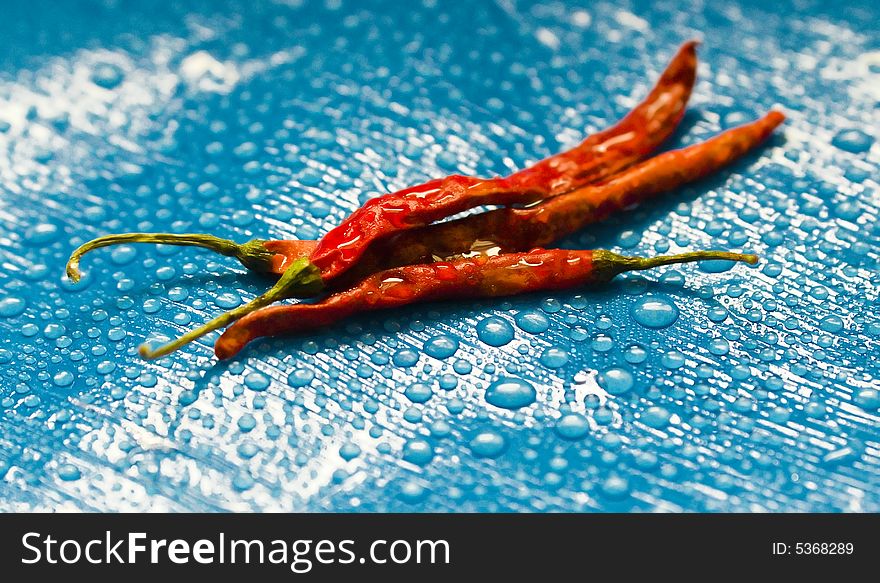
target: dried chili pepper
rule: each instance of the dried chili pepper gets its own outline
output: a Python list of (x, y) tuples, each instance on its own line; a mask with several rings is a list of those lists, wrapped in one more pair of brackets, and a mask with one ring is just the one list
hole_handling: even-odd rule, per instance
[[(254, 338), (280, 334), (301, 332), (328, 325), (362, 311), (393, 308), (417, 302), (447, 299), (507, 296), (526, 292), (563, 289), (569, 287), (607, 282), (622, 272), (647, 269), (670, 264), (717, 259), (757, 263), (757, 256), (719, 251), (702, 251), (650, 258), (628, 257), (602, 250), (582, 251), (538, 249), (523, 253), (515, 253), (406, 266), (373, 274), (348, 290), (334, 294), (319, 302), (272, 306), (253, 311), (237, 321), (220, 336), (215, 345), (215, 353), (219, 359), (231, 358)], [(148, 356), (164, 354), (144, 352)]]
[[(768, 137), (785, 118), (780, 112), (771, 112), (759, 120), (727, 131), (702, 143), (659, 155), (614, 176), (603, 184), (587, 186), (526, 208), (506, 208), (401, 234), (387, 243), (394, 247), (380, 247), (368, 256), (359, 269), (368, 274), (393, 261), (413, 263), (428, 255), (428, 260), (438, 256), (448, 257), (464, 251), (509, 251), (544, 245), (579, 229), (585, 224), (602, 218), (614, 210), (628, 206), (657, 193), (703, 177), (742, 155)], [(149, 359), (175, 350), (186, 343), (279, 299), (308, 296), (320, 292), (326, 283), (323, 271), (303, 257), (315, 243), (307, 241), (277, 241), (259, 243), (274, 253), (271, 259), (273, 268), (286, 267), (282, 280), (268, 294), (217, 319), (156, 351), (142, 348), (141, 354)], [(227, 249), (225, 240), (206, 240), (205, 244), (221, 250)]]
[(246, 267), (257, 272), (284, 272), (277, 266), (286, 260), (263, 246), (265, 241), (253, 240), (243, 244), (238, 244), (231, 240), (204, 234), (126, 233), (103, 236), (92, 240), (80, 246), (71, 254), (66, 266), (66, 274), (73, 282), (78, 282), (80, 278), (79, 262), (83, 255), (95, 249), (115, 245), (135, 243), (144, 243), (202, 247), (226, 256), (235, 257)]
[[(495, 254), (540, 247), (620, 208), (714, 172), (764, 140), (785, 117), (778, 111), (702, 143), (633, 165), (668, 136), (680, 120), (693, 84), (696, 62), (694, 42), (682, 47), (649, 96), (617, 125), (584, 141), (580, 146), (505, 178), (481, 179), (456, 175), (371, 200), (318, 242), (253, 240), (243, 245), (208, 235), (130, 234), (105, 236), (80, 246), (68, 262), (68, 276), (77, 280), (79, 258), (89, 250), (119, 243), (158, 243), (201, 246), (236, 258), (252, 270), (282, 275), (274, 287), (263, 295), (154, 351), (142, 345), (141, 354), (148, 359), (162, 356), (203, 335), (233, 322), (216, 346), (221, 358), (238, 350), (252, 337), (331, 323), (359, 309), (390, 307), (418, 300), (501, 295), (608, 280), (619, 272), (681, 262), (721, 258), (754, 262), (755, 256), (720, 252), (700, 252), (652, 259), (628, 258), (605, 251), (583, 252), (533, 250), (527, 253)], [(341, 290), (355, 282), (354, 286), (317, 303), (267, 308), (269, 304), (285, 298), (313, 296), (327, 288)], [(530, 206), (505, 208), (436, 225), (428, 224), (475, 206), (525, 204)], [(452, 261), (387, 270), (388, 266), (423, 263), (440, 259)], [(477, 258), (461, 257), (473, 253), (482, 254)]]
[[(394, 211), (394, 200), (405, 200), (407, 205), (435, 190), (430, 208), (424, 199), (424, 208), (439, 219), (473, 206), (537, 199), (554, 195), (608, 176), (630, 165), (654, 149), (675, 130), (682, 117), (694, 83), (696, 71), (696, 41), (689, 41), (681, 47), (646, 98), (614, 126), (589, 137), (572, 150), (551, 157), (506, 178), (484, 179), (456, 176), (432, 181), (368, 202), (357, 217), (367, 222), (379, 200), (384, 201), (376, 211), (393, 223), (398, 215), (402, 226), (410, 227), (428, 218), (423, 212), (403, 217), (405, 209)], [(101, 237), (83, 244), (72, 254), (67, 266), (67, 275), (75, 282), (80, 279), (79, 262), (82, 256), (95, 249), (117, 244), (150, 243), (202, 247), (237, 259), (248, 268), (261, 273), (283, 274), (292, 262), (315, 251), (316, 242), (290, 240), (276, 241), (254, 240), (241, 244), (209, 235), (129, 233)], [(394, 232), (387, 221), (373, 226), (361, 225), (373, 235), (358, 242), (358, 246), (366, 246), (368, 241)], [(331, 231), (318, 259), (312, 258), (319, 263), (340, 232), (341, 227)], [(327, 271), (324, 276), (330, 280), (334, 275)], [(342, 226), (353, 224), (353, 216)], [(343, 254), (348, 252), (342, 244)]]
[[(582, 228), (586, 225), (606, 218), (609, 214), (706, 176), (731, 163), (764, 141), (785, 118), (781, 112), (771, 111), (760, 119), (726, 131), (703, 142), (681, 149), (660, 154), (608, 178), (605, 182), (582, 187), (526, 208), (503, 208), (400, 233), (375, 242), (350, 273), (330, 286), (338, 289), (380, 269), (450, 258), (474, 252), (491, 253), (522, 251), (547, 245)], [(274, 241), (266, 243), (266, 247), (293, 260), (307, 255), (318, 243), (310, 241)]]
[(525, 208), (508, 207), (429, 226), (410, 233), (406, 232), (377, 243), (356, 271), (362, 276), (375, 270), (378, 265), (403, 265), (430, 261), (435, 258), (449, 258), (471, 252), (493, 253), (519, 251), (544, 246), (581, 229), (586, 225), (604, 219), (613, 212), (643, 201), (655, 195), (703, 178), (736, 160), (768, 138), (785, 117), (781, 112), (771, 111), (760, 119), (726, 131), (701, 143), (657, 155), (609, 178), (603, 183), (591, 184)]
[(155, 350), (151, 349), (145, 345), (141, 345), (139, 352), (142, 357), (151, 359), (166, 355), (202, 336), (229, 324), (268, 305), (284, 299), (299, 297), (298, 293), (305, 290), (307, 295), (315, 295), (323, 286), (319, 273), (316, 267), (310, 264), (305, 258), (294, 261), (272, 288), (246, 304), (231, 310), (215, 318), (206, 324), (185, 334), (171, 342)]
[(505, 178), (488, 179), (454, 175), (370, 200), (322, 238), (311, 256), (312, 263), (318, 266), (325, 280), (331, 280), (355, 264), (372, 242), (400, 231), (421, 227), (438, 220), (478, 206), (529, 203), (552, 197), (625, 168), (651, 151), (670, 135), (682, 117), (694, 82), (696, 66), (695, 41), (690, 41), (682, 46), (648, 97), (615, 126), (592, 136), (570, 151), (555, 156)]

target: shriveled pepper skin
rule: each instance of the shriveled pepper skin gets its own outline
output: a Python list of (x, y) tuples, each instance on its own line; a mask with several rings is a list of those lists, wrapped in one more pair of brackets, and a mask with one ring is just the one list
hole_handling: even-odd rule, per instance
[(511, 295), (527, 291), (559, 289), (592, 282), (597, 273), (593, 268), (593, 251), (535, 250), (531, 252), (490, 257), (482, 256), (476, 258), (401, 267), (374, 274), (350, 289), (332, 295), (320, 302), (270, 306), (251, 313), (229, 327), (215, 343), (215, 353), (221, 360), (233, 356), (254, 338), (285, 333), (295, 333), (330, 325), (357, 312), (398, 307), (416, 302), (467, 297), (490, 297)]
[(500, 210), (502, 227), (496, 230), (497, 242), (502, 249), (520, 249), (524, 246), (542, 246), (575, 232), (588, 223), (602, 220), (615, 211), (643, 201), (655, 195), (703, 178), (740, 157), (768, 138), (774, 129), (786, 119), (782, 113), (773, 111), (756, 121), (724, 132), (704, 142), (678, 150), (667, 152), (647, 160), (611, 178), (603, 184), (590, 185), (552, 199), (530, 208)]
[[(617, 211), (661, 193), (702, 178), (731, 163), (763, 142), (785, 118), (781, 112), (773, 111), (758, 120), (726, 131), (704, 142), (658, 155), (613, 176), (601, 183), (589, 185), (557, 196), (528, 208), (504, 208), (399, 233), (375, 242), (365, 253), (357, 266), (334, 282), (321, 273), (330, 287), (337, 289), (381, 269), (450, 258), (473, 252), (503, 253), (521, 251), (549, 244)], [(277, 260), (280, 267), (307, 254), (318, 245), (316, 241), (273, 241), (264, 243), (267, 248), (287, 258)]]
[[(731, 163), (763, 142), (785, 118), (782, 113), (773, 111), (758, 120), (726, 131), (704, 142), (658, 155), (609, 178), (603, 183), (589, 185), (555, 197), (528, 208), (505, 208), (400, 233), (374, 243), (352, 270), (334, 282), (325, 280), (332, 289), (343, 287), (369, 274), (384, 268), (445, 259), (473, 252), (504, 253), (522, 251), (549, 244), (615, 212), (665, 191), (671, 190), (704, 177)], [(290, 260), (304, 256), (315, 241), (298, 241), (286, 248), (292, 255)], [(277, 242), (277, 249), (282, 249), (284, 242)]]
[(726, 131), (704, 142), (658, 155), (609, 178), (603, 183), (589, 185), (555, 197), (528, 208), (504, 208), (399, 234), (389, 239), (377, 242), (354, 271), (352, 277), (362, 276), (385, 266), (427, 262), (437, 258), (446, 258), (477, 251), (499, 253), (522, 251), (547, 245), (579, 230), (588, 224), (602, 220), (614, 212), (707, 176), (736, 160), (765, 140), (784, 119), (783, 113), (772, 111), (759, 120)]
[(298, 259), (311, 256), (319, 241), (311, 240), (270, 240), (262, 242), (264, 247), (275, 254), (272, 260), (272, 267), (270, 272), (279, 276), (284, 273), (288, 266), (294, 261)]
[(357, 312), (392, 308), (416, 302), (448, 299), (507, 296), (532, 291), (553, 290), (608, 281), (622, 272), (688, 262), (721, 259), (757, 263), (757, 256), (723, 251), (702, 251), (647, 258), (622, 256), (605, 250), (555, 250), (535, 249), (528, 252), (505, 254), (491, 257), (486, 255), (451, 261), (406, 266), (375, 273), (346, 290), (331, 295), (319, 302), (264, 307), (245, 315), (226, 329), (215, 344), (215, 353), (221, 360), (233, 356), (256, 337), (299, 332), (330, 325)]
[(488, 179), (455, 175), (429, 182), (370, 200), (322, 238), (311, 256), (311, 261), (320, 268), (324, 277), (330, 281), (352, 266), (363, 254), (371, 242), (394, 233), (423, 226), (471, 208), (483, 205), (503, 205), (532, 202), (557, 195), (623, 169), (648, 154), (672, 133), (682, 117), (695, 80), (696, 66), (696, 42), (690, 41), (681, 47), (647, 98), (615, 126), (591, 136), (572, 150), (552, 157), (505, 178)]
[[(689, 41), (681, 47), (646, 99), (614, 126), (589, 137), (574, 149), (552, 157), (505, 178), (484, 179), (456, 175), (436, 180), (369, 201), (337, 228), (331, 231), (320, 241), (275, 241), (253, 240), (243, 244), (206, 234), (128, 233), (109, 235), (90, 241), (75, 250), (68, 261), (67, 274), (74, 282), (79, 279), (79, 260), (84, 254), (101, 247), (126, 243), (156, 243), (203, 247), (222, 254), (235, 257), (247, 267), (258, 272), (281, 275), (293, 261), (310, 255), (328, 281), (347, 270), (374, 241), (424, 225), (482, 204), (507, 204), (543, 199), (607, 177), (631, 165), (657, 147), (675, 128), (681, 120), (694, 83), (696, 70), (696, 41)], [(382, 267), (406, 264), (412, 261), (392, 261)]]

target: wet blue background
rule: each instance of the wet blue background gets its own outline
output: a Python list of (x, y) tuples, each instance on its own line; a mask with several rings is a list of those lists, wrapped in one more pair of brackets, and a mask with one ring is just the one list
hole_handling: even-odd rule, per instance
[[(817, 2), (538, 2), (4, 2), (0, 24), (0, 508), (4, 510), (83, 510), (878, 511), (878, 193), (880, 58), (877, 9), (864, 2), (830, 10)], [(777, 138), (729, 170), (585, 230), (564, 244), (645, 254), (718, 247), (757, 251), (759, 266), (685, 266), (627, 277), (603, 289), (419, 306), (355, 319), (314, 335), (257, 342), (231, 363), (216, 364), (207, 340), (154, 363), (138, 359), (135, 348), (144, 340), (171, 337), (253, 296), (269, 284), (228, 260), (201, 252), (145, 246), (102, 250), (83, 261), (87, 276), (79, 287), (62, 279), (64, 259), (76, 245), (101, 234), (124, 231), (202, 231), (235, 238), (315, 238), (371, 196), (450, 173), (503, 174), (567, 147), (618, 118), (644, 94), (681, 41), (702, 37), (700, 76), (687, 117), (670, 146), (690, 144), (779, 106), (790, 118)], [(534, 386), (537, 402), (512, 411), (487, 403), (487, 387), (504, 378), (527, 397)], [(666, 311), (668, 328), (649, 327)]]

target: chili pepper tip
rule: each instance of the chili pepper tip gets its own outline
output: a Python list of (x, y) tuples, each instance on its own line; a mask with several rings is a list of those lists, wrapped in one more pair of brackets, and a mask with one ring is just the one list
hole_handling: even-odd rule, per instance
[(141, 357), (150, 360), (170, 354), (185, 345), (211, 332), (227, 325), (258, 309), (280, 300), (295, 297), (307, 297), (317, 294), (324, 288), (319, 269), (304, 258), (294, 261), (272, 288), (243, 306), (228, 311), (205, 324), (187, 333), (172, 341), (154, 349), (143, 343), (138, 350)]
[(79, 262), (82, 256), (95, 249), (121, 244), (148, 243), (184, 246), (195, 246), (209, 249), (226, 256), (235, 257), (247, 268), (261, 273), (268, 273), (272, 271), (273, 259), (276, 254), (265, 247), (263, 240), (253, 240), (243, 244), (239, 244), (231, 240), (205, 234), (134, 233), (125, 233), (103, 236), (83, 244), (72, 253), (66, 265), (66, 275), (75, 283), (80, 280)]
[(666, 265), (713, 260), (722, 260), (742, 262), (752, 265), (756, 264), (759, 259), (757, 255), (712, 250), (691, 252), (645, 258), (620, 255), (609, 251), (597, 250), (593, 252), (593, 262), (597, 273), (601, 275), (600, 279), (610, 280), (615, 276), (623, 272), (646, 270)]

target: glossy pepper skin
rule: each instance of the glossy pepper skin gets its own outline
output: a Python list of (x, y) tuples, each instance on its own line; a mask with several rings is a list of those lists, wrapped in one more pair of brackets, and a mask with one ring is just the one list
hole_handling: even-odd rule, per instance
[(231, 358), (254, 338), (302, 332), (330, 325), (359, 312), (393, 308), (418, 302), (463, 298), (480, 298), (506, 296), (535, 291), (555, 290), (606, 282), (624, 271), (648, 269), (662, 265), (710, 259), (725, 259), (755, 263), (756, 256), (712, 251), (651, 258), (626, 257), (606, 251), (585, 251), (536, 249), (525, 253), (512, 253), (491, 257), (484, 255), (473, 258), (406, 266), (376, 273), (364, 279), (349, 289), (332, 295), (316, 303), (268, 306), (249, 313), (228, 327), (215, 343), (215, 355), (221, 359)]
[[(343, 287), (379, 269), (446, 259), (470, 253), (502, 253), (522, 251), (547, 245), (579, 230), (588, 224), (602, 220), (612, 213), (709, 175), (736, 160), (765, 141), (785, 118), (781, 112), (773, 111), (757, 120), (726, 131), (703, 142), (655, 156), (595, 184), (591, 184), (557, 196), (525, 208), (504, 208), (403, 232), (375, 242), (362, 256), (358, 265), (336, 282), (328, 282), (324, 271), (322, 276), (332, 289)], [(308, 255), (317, 245), (317, 241), (273, 241), (264, 243), (267, 248), (291, 261)]]
[[(598, 184), (591, 184), (526, 208), (504, 208), (446, 223), (437, 224), (420, 231), (418, 239), (390, 243), (407, 256), (402, 258), (407, 263), (418, 261), (417, 252), (448, 257), (473, 251), (498, 253), (524, 250), (547, 245), (579, 230), (588, 224), (602, 220), (614, 212), (644, 201), (660, 193), (669, 191), (705, 177), (731, 163), (766, 140), (785, 118), (781, 112), (772, 111), (760, 119), (726, 131), (704, 142), (652, 157)], [(380, 249), (377, 254), (388, 260), (390, 249)]]
[[(73, 252), (67, 266), (67, 275), (74, 281), (79, 281), (79, 258), (92, 250), (117, 244), (154, 243), (203, 247), (237, 259), (250, 270), (281, 276), (295, 260), (306, 257), (329, 269), (322, 269), (322, 275), (329, 281), (346, 269), (370, 246), (369, 242), (397, 232), (401, 232), (479, 204), (503, 204), (552, 196), (609, 176), (631, 165), (655, 149), (676, 128), (682, 117), (694, 83), (696, 72), (696, 41), (683, 44), (647, 97), (616, 125), (587, 138), (576, 148), (542, 161), (506, 178), (485, 179), (456, 176), (435, 180), (371, 201), (323, 239), (320, 250), (316, 241), (279, 240), (253, 240), (243, 244), (206, 234), (132, 233), (109, 235), (87, 242)], [(339, 240), (341, 232), (363, 231), (367, 236)], [(341, 270), (336, 268), (332, 256), (351, 257)], [(387, 264), (377, 263), (380, 268), (413, 262), (399, 258)]]
[(478, 206), (529, 203), (557, 195), (623, 169), (652, 151), (673, 132), (682, 117), (694, 83), (696, 71), (696, 41), (689, 41), (681, 47), (647, 98), (613, 127), (591, 136), (574, 149), (552, 157), (505, 178), (481, 178), (453, 175), (370, 200), (322, 238), (309, 259), (320, 269), (325, 280), (332, 280), (354, 265), (373, 241), (406, 230), (424, 226), (438, 220)]
[[(503, 295), (604, 280), (621, 271), (678, 262), (723, 258), (754, 262), (754, 257), (721, 252), (702, 252), (649, 259), (627, 258), (607, 252), (523, 251), (545, 245), (617, 210), (711, 173), (762, 142), (785, 117), (776, 112), (699, 144), (637, 163), (671, 133), (680, 120), (693, 85), (696, 67), (695, 42), (682, 47), (649, 96), (617, 125), (584, 141), (581, 145), (506, 178), (481, 179), (456, 175), (371, 200), (319, 242), (254, 240), (243, 244), (205, 234), (129, 233), (103, 236), (77, 247), (68, 261), (67, 274), (75, 282), (79, 277), (78, 260), (92, 249), (123, 243), (156, 243), (204, 247), (235, 258), (254, 271), (279, 275), (279, 279), (269, 291), (155, 349), (143, 344), (138, 351), (145, 358), (160, 358), (214, 330), (230, 326), (217, 345), (217, 355), (227, 358), (253, 337), (325, 325), (361, 309), (389, 307), (420, 300)], [(488, 204), (506, 207), (444, 223), (430, 224), (464, 210)], [(269, 307), (273, 303), (291, 298), (312, 296), (327, 292), (331, 295), (315, 304)], [(576, 265), (588, 270), (571, 280), (564, 271)], [(387, 268), (409, 264), (390, 274)]]

